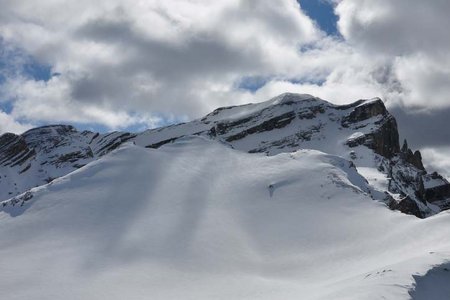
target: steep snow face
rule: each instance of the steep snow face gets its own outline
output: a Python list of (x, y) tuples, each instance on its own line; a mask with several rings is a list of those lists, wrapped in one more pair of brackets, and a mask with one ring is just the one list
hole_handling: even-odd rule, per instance
[(67, 174), (102, 156), (134, 136), (128, 133), (115, 132), (108, 134), (100, 134), (87, 131), (79, 132), (72, 126), (64, 125), (52, 125), (29, 130), (21, 135), (5, 134), (0, 137), (0, 199), (5, 200), (32, 188), (49, 182), (56, 178)]
[(372, 200), (367, 193), (368, 185), (348, 160), (313, 150), (301, 150), (294, 153), (271, 156), (248, 154), (200, 137), (183, 138), (158, 149), (147, 149), (129, 144), (47, 185), (33, 189), (20, 203), (5, 202), (0, 213), (0, 288), (4, 299), (286, 299), (408, 299), (414, 281), (412, 275), (424, 275), (433, 265), (443, 263), (450, 256), (450, 215), (445, 213), (423, 220), (386, 209), (381, 203)]

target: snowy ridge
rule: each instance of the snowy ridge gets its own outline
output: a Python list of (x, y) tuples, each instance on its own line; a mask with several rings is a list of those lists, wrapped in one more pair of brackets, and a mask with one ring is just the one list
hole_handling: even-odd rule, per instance
[(416, 278), (424, 275), (436, 265), (444, 264), (450, 257), (450, 214), (444, 213), (422, 220), (401, 213), (388, 210), (369, 196), (366, 182), (348, 160), (314, 150), (302, 150), (270, 156), (249, 154), (201, 137), (187, 137), (155, 149), (147, 149), (129, 143), (80, 169), (32, 191), (33, 197), (23, 206), (7, 206), (0, 214), (0, 289), (5, 299), (197, 299), (398, 299), (410, 299)]
[(73, 127), (68, 125), (53, 125), (32, 129), (20, 135), (5, 134), (0, 137), (0, 199), (4, 200), (20, 194), (34, 187), (50, 182), (56, 178), (67, 174), (97, 159), (120, 145), (135, 136), (131, 133), (115, 132), (107, 134), (101, 134), (87, 131), (79, 132)]

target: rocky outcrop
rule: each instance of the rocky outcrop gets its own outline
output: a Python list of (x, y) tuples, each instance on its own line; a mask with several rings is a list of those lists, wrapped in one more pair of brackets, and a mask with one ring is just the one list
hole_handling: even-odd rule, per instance
[(0, 165), (13, 167), (14, 166), (23, 164), (27, 160), (35, 155), (34, 149), (30, 149), (27, 144), (24, 138), (21, 136), (10, 133), (6, 133), (0, 136)]
[[(257, 125), (241, 131), (234, 135), (228, 136), (226, 139), (227, 142), (232, 142), (243, 138), (251, 134), (264, 132), (282, 128), (288, 125), (295, 117), (295, 112), (288, 112), (286, 113), (272, 118)], [(223, 124), (219, 124), (223, 129)], [(226, 129), (229, 130), (229, 128)]]
[(422, 162), (422, 158), (421, 154), (418, 150), (413, 153), (413, 152), (408, 146), (406, 139), (405, 139), (399, 155), (407, 162), (413, 165), (417, 168), (421, 170), (426, 171)]
[(392, 209), (399, 210), (407, 214), (411, 214), (421, 218), (426, 216), (431, 213), (431, 209), (427, 208), (427, 203), (438, 203), (442, 210), (450, 203), (446, 198), (450, 199), (450, 185), (441, 185), (437, 187), (430, 188), (426, 188), (424, 184), (423, 177), (427, 174), (422, 162), (422, 157), (419, 151), (412, 152), (405, 139), (402, 149), (400, 149), (397, 125), (395, 118), (389, 113), (380, 99), (375, 99), (368, 102), (359, 102), (351, 106), (351, 112), (342, 119), (342, 126), (348, 128), (352, 128), (356, 131), (360, 129), (374, 124), (378, 125), (377, 129), (357, 135), (353, 136), (347, 140), (346, 144), (352, 148), (360, 146), (365, 146), (371, 149), (377, 154), (383, 157), (380, 167), (387, 174), (390, 179), (389, 192), (400, 195), (402, 199), (398, 201), (394, 200), (388, 202), (388, 206)]
[(399, 138), (396, 120), (391, 115), (382, 121), (378, 130), (368, 135), (368, 136), (372, 143), (369, 148), (373, 149), (375, 153), (387, 158), (392, 158), (399, 150)]
[(450, 184), (447, 183), (442, 185), (426, 189), (425, 192), (425, 198), (428, 202), (433, 203), (437, 201), (441, 201), (443, 199), (450, 199)]
[(413, 215), (419, 218), (425, 218), (426, 216), (419, 207), (419, 206), (416, 201), (407, 196), (406, 197), (398, 202), (392, 199), (388, 203), (388, 207), (393, 210), (397, 210), (409, 215)]
[(388, 113), (384, 104), (382, 100), (378, 98), (376, 98), (369, 101), (359, 101), (354, 104), (358, 104), (350, 107), (354, 107), (352, 111), (346, 116), (342, 120), (342, 127), (348, 127), (351, 125), (370, 119), (370, 118), (382, 115), (387, 115)]
[(398, 153), (400, 149), (399, 142), (399, 137), (397, 125), (395, 118), (389, 114), (383, 103), (379, 98), (366, 103), (364, 102), (356, 106), (348, 115), (343, 118), (341, 123), (343, 127), (349, 128), (353, 128), (356, 130), (367, 126), (367, 120), (373, 118), (373, 124), (378, 125), (378, 129), (362, 135), (355, 139), (347, 140), (347, 146), (354, 147), (363, 145), (371, 149), (376, 153), (387, 158), (391, 158)]
[(71, 125), (46, 125), (48, 126), (43, 126), (31, 129), (25, 132), (21, 135), (27, 142), (31, 147), (35, 147), (39, 146), (39, 143), (46, 142), (52, 142), (56, 144), (59, 141), (63, 140), (65, 136), (67, 136), (78, 131)]

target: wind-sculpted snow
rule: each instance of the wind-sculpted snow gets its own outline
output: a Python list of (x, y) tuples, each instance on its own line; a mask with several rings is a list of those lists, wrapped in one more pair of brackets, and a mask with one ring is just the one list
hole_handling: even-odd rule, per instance
[(409, 299), (415, 276), (424, 275), (435, 265), (444, 263), (450, 256), (450, 214), (444, 213), (423, 220), (390, 210), (370, 196), (370, 185), (358, 174), (350, 160), (313, 150), (303, 150), (271, 156), (236, 151), (227, 145), (199, 137), (187, 137), (155, 149), (143, 148), (129, 143), (68, 175), (31, 191), (31, 198), (22, 205), (8, 203), (0, 213), (0, 289), (3, 299), (196, 299)]

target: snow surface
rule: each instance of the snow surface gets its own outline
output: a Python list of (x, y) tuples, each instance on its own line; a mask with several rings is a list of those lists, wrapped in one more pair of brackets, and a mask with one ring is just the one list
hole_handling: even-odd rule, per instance
[(417, 300), (437, 300), (450, 299), (450, 263), (446, 263), (435, 267), (429, 271), (423, 276), (416, 276), (416, 282), (415, 289), (411, 293), (412, 299)]
[(271, 156), (248, 154), (200, 137), (187, 137), (157, 149), (147, 149), (129, 144), (49, 184), (32, 190), (33, 197), (22, 205), (5, 202), (0, 208), (0, 289), (3, 299), (298, 299), (409, 299), (415, 276), (423, 276), (434, 266), (446, 262), (450, 257), (450, 215), (445, 212), (423, 220), (387, 209), (385, 205), (370, 198), (367, 184), (350, 162), (342, 158), (313, 150), (303, 150)]

